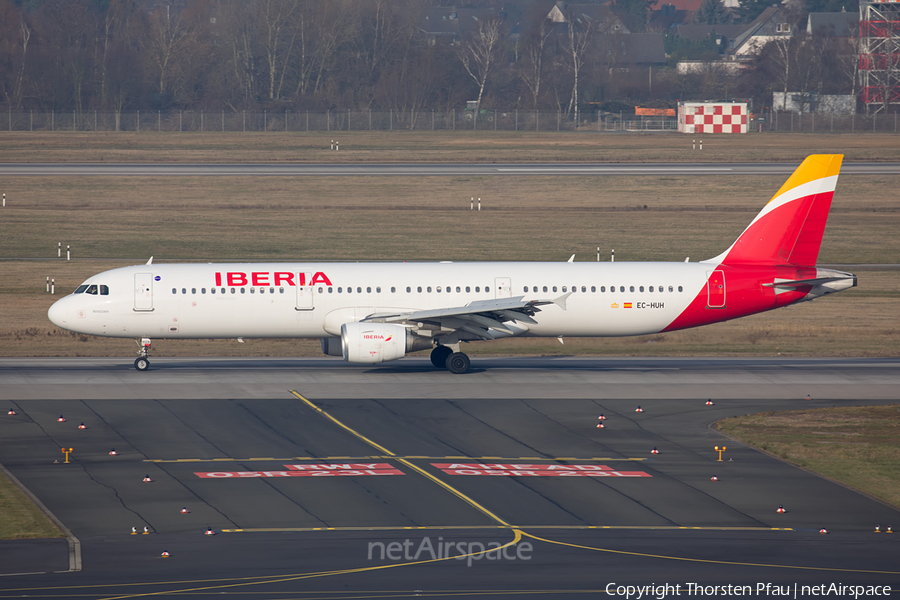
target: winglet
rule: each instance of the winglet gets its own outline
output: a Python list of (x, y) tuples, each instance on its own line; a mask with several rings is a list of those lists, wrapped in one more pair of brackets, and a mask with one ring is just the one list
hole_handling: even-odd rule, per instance
[(569, 258), (567, 262), (570, 263), (574, 262), (575, 254), (572, 254), (570, 258)]
[(152, 255), (146, 264), (147, 265), (151, 265), (153, 260), (153, 256)]
[(567, 299), (571, 296), (573, 292), (569, 292), (553, 300), (553, 304), (555, 304), (563, 310), (567, 309), (566, 302), (567, 304)]

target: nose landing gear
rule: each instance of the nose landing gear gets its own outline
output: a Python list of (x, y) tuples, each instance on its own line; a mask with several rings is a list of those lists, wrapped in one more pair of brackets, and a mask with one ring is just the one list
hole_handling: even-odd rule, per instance
[(138, 357), (134, 362), (134, 368), (139, 371), (145, 371), (149, 369), (150, 364), (149, 357), (151, 346), (151, 340), (148, 338), (142, 338), (140, 342), (138, 342), (139, 348), (138, 353)]

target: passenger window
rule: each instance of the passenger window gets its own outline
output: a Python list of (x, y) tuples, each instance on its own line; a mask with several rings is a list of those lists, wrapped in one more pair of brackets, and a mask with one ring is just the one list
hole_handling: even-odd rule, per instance
[(367, 287), (366, 290), (367, 293), (371, 293), (371, 287)]
[(557, 292), (557, 288), (558, 287), (554, 286), (553, 285), (552, 290), (554, 293)]
[(461, 292), (461, 289), (458, 285), (456, 288), (456, 292), (459, 293)]
[[(250, 292), (251, 294), (255, 294), (255, 288), (250, 288)], [(243, 294), (243, 290), (242, 288), (242, 292)]]
[(417, 287), (417, 292), (420, 293), (422, 293), (422, 287), (420, 286)]
[(284, 288), (282, 287), (279, 288), (279, 293), (282, 294), (284, 293)]
[(333, 288), (331, 287), (328, 288), (328, 292), (329, 294), (333, 293)]
[(635, 290), (634, 286), (630, 286), (630, 292), (634, 292)]
[(230, 292), (231, 294), (235, 294), (236, 290), (235, 288), (230, 288)]
[(662, 293), (664, 292), (664, 286), (659, 286), (658, 289), (659, 292)]
[(485, 286), (485, 292), (489, 292), (490, 290), (491, 289), (487, 286)]
[(524, 286), (523, 290), (526, 294), (528, 291), (528, 286)]
[(649, 286), (648, 292), (649, 291), (650, 293), (654, 292), (654, 286)]
[(269, 292), (270, 294), (274, 294), (275, 293), (275, 289), (273, 288), (269, 288)]
[(245, 294), (246, 292), (246, 288), (240, 288), (240, 292), (241, 294)]
[(108, 286), (104, 285), (100, 285), (100, 295), (109, 295), (109, 290)]
[(567, 292), (567, 286), (562, 286), (562, 291), (563, 293)]
[(669, 293), (670, 292), (673, 292), (673, 286), (670, 285), (668, 288)]
[[(581, 290), (583, 293), (586, 292), (586, 286), (582, 286)], [(595, 291), (593, 287), (592, 286), (592, 291)]]
[(478, 293), (480, 292), (480, 286), (476, 286), (475, 288), (475, 292)]
[(206, 288), (201, 288), (201, 294), (206, 294)]
[[(187, 292), (186, 288), (182, 288), (182, 294), (186, 294)], [(90, 293), (90, 289), (89, 292), (87, 293)]]
[(216, 288), (211, 288), (210, 291), (211, 294), (215, 294), (216, 292)]
[(362, 289), (361, 287), (357, 287), (357, 293), (362, 293)]
[(548, 288), (547, 286), (543, 286), (543, 292), (548, 292)]
[(221, 288), (220, 292), (221, 294), (225, 294), (226, 292), (226, 288), (222, 287), (224, 288)]
[(644, 286), (640, 286), (639, 288), (639, 292), (644, 292)]
[(538, 292), (538, 288), (537, 286), (533, 286), (532, 290), (534, 291), (532, 292)]
[(427, 292), (430, 293), (432, 292), (432, 290), (431, 286), (428, 286), (426, 289)]
[(683, 292), (683, 288), (682, 286), (678, 286), (678, 290), (679, 292)]
[[(172, 291), (173, 294), (177, 294), (177, 289), (175, 288), (173, 288)], [(86, 287), (85, 285), (84, 287)]]
[(442, 290), (441, 286), (437, 286), (436, 290), (439, 294)]
[(467, 292), (465, 293), (470, 293), (471, 289), (470, 290), (470, 286), (466, 286), (465, 291)]
[(192, 294), (196, 294), (196, 288), (192, 288), (191, 292)]
[[(81, 285), (73, 292), (76, 294), (80, 294), (85, 292), (85, 290), (89, 287), (86, 285)], [(173, 288), (173, 293), (175, 293), (174, 289)]]
[[(597, 291), (596, 288), (596, 286), (591, 286), (591, 292), (593, 293)], [(605, 292), (605, 287), (601, 287), (601, 291)]]
[(624, 286), (620, 286), (619, 290), (621, 291), (619, 292), (625, 292), (625, 288)]

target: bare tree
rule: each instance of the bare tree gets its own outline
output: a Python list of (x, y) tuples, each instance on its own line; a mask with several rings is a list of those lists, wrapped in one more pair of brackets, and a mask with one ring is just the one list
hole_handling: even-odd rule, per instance
[[(266, 34), (264, 42), (266, 54), (268, 85), (268, 98), (272, 100), (281, 97), (281, 91), (287, 66), (296, 36), (296, 31), (290, 29), (292, 16), (298, 6), (298, 0), (266, 0), (262, 16)], [(285, 37), (289, 38), (285, 47)]]
[(149, 21), (148, 41), (150, 46), (152, 58), (158, 72), (157, 83), (158, 94), (164, 95), (171, 92), (170, 73), (176, 61), (184, 50), (190, 37), (194, 32), (193, 28), (182, 17), (181, 12), (171, 10), (170, 5), (156, 9), (150, 16)]
[(578, 95), (579, 79), (591, 41), (593, 28), (587, 19), (582, 20), (570, 14), (567, 18), (566, 55), (566, 61), (573, 74), (573, 84), (569, 104), (566, 112), (574, 114), (574, 121), (577, 128), (579, 121), (578, 106), (579, 102)]
[(481, 102), (486, 84), (495, 67), (502, 36), (502, 24), (498, 17), (477, 22), (479, 27), (466, 39), (461, 42), (457, 50), (457, 54), (466, 71), (479, 88), (476, 104), (475, 116), (476, 122), (480, 110)]
[(544, 62), (546, 51), (550, 37), (553, 31), (552, 26), (545, 18), (541, 18), (535, 29), (530, 36), (524, 49), (524, 60), (520, 76), (531, 94), (533, 107), (536, 109), (540, 95), (544, 72)]

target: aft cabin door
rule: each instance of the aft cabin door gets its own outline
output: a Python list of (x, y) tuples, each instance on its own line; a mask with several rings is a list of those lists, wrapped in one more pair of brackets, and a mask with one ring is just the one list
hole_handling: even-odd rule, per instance
[(152, 282), (153, 277), (152, 273), (136, 273), (134, 276), (134, 311), (153, 311)]
[(314, 294), (315, 290), (313, 286), (308, 284), (312, 281), (313, 273), (305, 273), (300, 283), (305, 285), (298, 285), (296, 289), (296, 310), (301, 311), (310, 311), (314, 309)]
[(725, 308), (726, 304), (726, 293), (724, 272), (719, 269), (708, 274), (708, 299), (707, 308)]
[(511, 298), (511, 282), (510, 278), (495, 278), (495, 298)]

